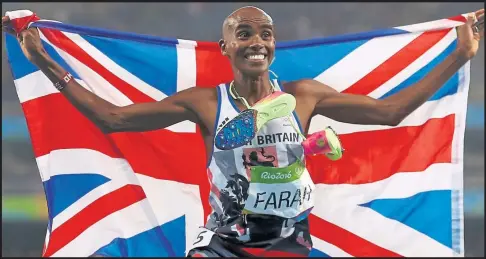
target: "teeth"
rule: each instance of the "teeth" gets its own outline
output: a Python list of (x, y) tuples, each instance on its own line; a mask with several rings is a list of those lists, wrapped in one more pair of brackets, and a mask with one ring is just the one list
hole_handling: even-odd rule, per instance
[(260, 54), (261, 55), (250, 55), (249, 54), (248, 59), (253, 60), (262, 60), (264, 59), (264, 55)]

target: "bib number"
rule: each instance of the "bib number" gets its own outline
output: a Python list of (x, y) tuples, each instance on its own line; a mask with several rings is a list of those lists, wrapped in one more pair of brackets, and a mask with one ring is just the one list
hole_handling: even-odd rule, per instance
[(187, 251), (188, 252), (193, 249), (196, 248), (201, 247), (205, 247), (209, 245), (212, 239), (212, 238), (215, 234), (214, 232), (202, 227), (200, 227), (199, 230), (200, 230), (197, 235), (191, 246)]

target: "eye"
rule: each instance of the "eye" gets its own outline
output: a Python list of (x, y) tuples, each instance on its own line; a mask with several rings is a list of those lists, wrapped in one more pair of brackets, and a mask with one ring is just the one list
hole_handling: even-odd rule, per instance
[(262, 38), (267, 39), (272, 37), (272, 33), (269, 31), (264, 31), (262, 34)]
[(242, 31), (238, 32), (237, 36), (240, 38), (244, 38), (249, 37), (249, 33), (246, 31)]

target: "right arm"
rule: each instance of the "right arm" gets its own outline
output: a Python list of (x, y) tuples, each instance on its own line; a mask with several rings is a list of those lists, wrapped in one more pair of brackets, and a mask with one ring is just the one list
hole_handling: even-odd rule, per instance
[[(199, 124), (199, 119), (191, 104), (198, 102), (194, 100), (198, 94), (199, 88), (191, 88), (180, 92), (157, 102), (134, 104), (122, 107), (117, 106), (103, 99), (86, 89), (74, 80), (71, 80), (61, 92), (79, 111), (99, 127), (103, 132), (108, 133), (130, 131), (145, 131), (154, 130), (167, 127), (182, 121), (188, 120)], [(36, 27), (21, 32), (18, 38), (21, 48), (25, 56), (44, 73), (53, 84), (60, 81), (67, 72), (49, 56), (43, 47)], [(8, 17), (2, 17), (2, 26), (3, 30), (12, 33), (12, 31), (7, 30)]]
[[(198, 90), (198, 88), (190, 88), (157, 102), (140, 103), (121, 107), (113, 104), (99, 97), (82, 86), (74, 80), (71, 80), (61, 92), (79, 111), (97, 125), (103, 132), (107, 133), (131, 131), (145, 131), (154, 130), (167, 127), (182, 121), (187, 120), (198, 123), (198, 118), (190, 104), (195, 102), (194, 97), (199, 95), (193, 92)], [(46, 54), (43, 54), (35, 59), (35, 63), (39, 68), (53, 83), (57, 82), (65, 75), (66, 71)]]

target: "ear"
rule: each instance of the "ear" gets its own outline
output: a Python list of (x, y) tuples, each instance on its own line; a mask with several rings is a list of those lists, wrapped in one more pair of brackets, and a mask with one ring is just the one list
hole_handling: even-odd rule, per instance
[(220, 47), (221, 53), (223, 56), (227, 56), (226, 47), (225, 41), (222, 39), (220, 39), (218, 43)]

